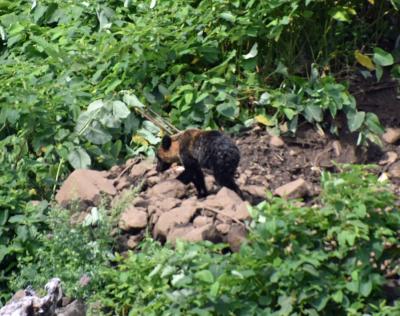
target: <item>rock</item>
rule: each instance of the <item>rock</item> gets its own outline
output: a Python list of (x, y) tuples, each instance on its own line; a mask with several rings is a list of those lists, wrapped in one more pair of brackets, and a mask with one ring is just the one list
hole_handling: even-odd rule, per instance
[(184, 236), (192, 230), (195, 228), (190, 224), (182, 227), (175, 227), (170, 230), (167, 236), (167, 242), (169, 242), (174, 245), (177, 239), (184, 240)]
[(388, 171), (390, 177), (396, 178), (400, 178), (400, 161), (397, 162), (391, 165)]
[(169, 180), (163, 181), (155, 185), (147, 191), (147, 196), (151, 197), (156, 196), (162, 196), (163, 198), (170, 197), (177, 198), (181, 198), (185, 196), (186, 194), (186, 189), (185, 185), (178, 180), (174, 179), (173, 180)]
[(149, 201), (145, 199), (142, 197), (139, 196), (133, 199), (135, 200), (132, 201), (132, 205), (137, 207), (146, 208), (149, 206)]
[(170, 230), (176, 226), (183, 226), (188, 224), (196, 213), (197, 209), (195, 206), (187, 207), (182, 205), (162, 214), (161, 215), (155, 225), (154, 230), (154, 235), (156, 238), (160, 236), (167, 237)]
[(398, 157), (397, 153), (393, 151), (388, 151), (390, 152), (387, 152), (385, 156), (386, 156), (384, 160), (379, 161), (379, 165), (389, 165), (395, 162), (398, 158)]
[(29, 287), (25, 289), (23, 294), (19, 290), (19, 294), (12, 300), (0, 309), (0, 316), (32, 316), (47, 315), (51, 316), (56, 315), (55, 311), (57, 306), (60, 305), (63, 294), (61, 286), (61, 280), (58, 278), (53, 278), (45, 285), (46, 295), (42, 297), (37, 296), (37, 295), (33, 289)]
[(342, 151), (342, 147), (340, 141), (336, 140), (332, 142), (332, 147), (334, 151), (336, 157), (339, 157), (341, 155)]
[(218, 192), (215, 197), (218, 202), (219, 202), (221, 206), (226, 207), (231, 207), (242, 202), (243, 202), (239, 195), (233, 191), (225, 187), (222, 187)]
[(400, 138), (400, 128), (387, 128), (385, 132), (382, 136), (382, 138), (386, 143), (393, 144), (397, 142)]
[(81, 301), (79, 300), (75, 300), (70, 304), (65, 307), (61, 308), (57, 310), (55, 315), (60, 316), (85, 316), (86, 314), (86, 308), (85, 304)]
[(123, 177), (118, 180), (119, 181), (114, 182), (114, 185), (116, 185), (116, 189), (119, 191), (124, 190), (122, 189), (128, 188), (131, 184), (131, 183), (127, 177)]
[(231, 225), (225, 223), (221, 223), (216, 226), (217, 231), (224, 235), (228, 233), (231, 227)]
[(150, 171), (154, 167), (154, 163), (152, 159), (148, 159), (144, 160), (135, 165), (131, 168), (130, 175), (133, 178), (137, 178), (142, 177), (144, 176), (146, 172)]
[(233, 224), (230, 229), (229, 231), (226, 239), (230, 246), (231, 250), (235, 252), (239, 251), (242, 244), (246, 239), (247, 235), (247, 232), (244, 225), (234, 224)]
[(119, 228), (120, 228), (125, 231), (128, 231), (132, 229), (138, 229), (145, 228), (147, 225), (148, 220), (147, 219), (147, 213), (144, 208), (142, 208), (131, 206), (132, 207), (128, 207), (125, 211), (123, 211), (120, 217), (119, 224)]
[[(167, 212), (180, 205), (182, 201), (179, 199), (171, 197), (167, 197), (167, 198), (160, 199), (154, 202), (152, 202), (155, 206), (163, 212)], [(194, 203), (188, 202), (182, 205), (185, 207), (189, 206), (190, 207), (194, 205)]]
[(159, 176), (155, 175), (155, 176), (148, 177), (146, 181), (147, 181), (147, 184), (151, 187), (155, 185), (161, 181), (161, 178)]
[(274, 194), (280, 196), (280, 197), (291, 198), (297, 198), (304, 197), (308, 192), (308, 185), (307, 183), (304, 179), (300, 178), (296, 180), (291, 182), (290, 182), (275, 189)]
[(246, 202), (242, 202), (236, 205), (235, 206), (235, 212), (234, 216), (236, 219), (241, 221), (250, 219), (251, 218), (248, 210), (250, 206), (250, 203)]
[(191, 230), (186, 234), (184, 235), (182, 239), (186, 241), (194, 242), (206, 240), (207, 240), (215, 242), (222, 240), (218, 236), (217, 232), (215, 228), (212, 224), (209, 224), (204, 226), (195, 228)]
[(215, 180), (213, 176), (207, 175), (205, 177), (205, 181), (206, 187), (208, 190), (212, 190), (216, 183), (215, 184)]
[(243, 186), (243, 191), (244, 191), (255, 197), (264, 198), (266, 197), (266, 190), (265, 186), (259, 185), (248, 185), (244, 187)]
[(193, 224), (193, 225), (195, 228), (204, 226), (213, 222), (213, 219), (209, 217), (205, 216), (198, 216), (194, 219)]
[(89, 204), (99, 205), (101, 198), (101, 193), (113, 196), (118, 193), (111, 180), (107, 179), (98, 171), (82, 169), (74, 170), (63, 184), (56, 196), (57, 203), (64, 207), (68, 206), (74, 201), (84, 202)]
[(133, 236), (129, 236), (127, 242), (126, 240), (126, 244), (127, 248), (132, 250), (136, 248), (139, 244), (142, 239), (142, 235), (131, 235)]
[(282, 138), (278, 136), (271, 136), (271, 138), (269, 144), (273, 147), (278, 147), (276, 148), (283, 147), (285, 144)]

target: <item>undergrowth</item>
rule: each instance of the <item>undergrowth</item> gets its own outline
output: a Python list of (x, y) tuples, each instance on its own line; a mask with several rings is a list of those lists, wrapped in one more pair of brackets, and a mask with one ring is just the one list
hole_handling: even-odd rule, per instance
[(400, 213), (394, 205), (395, 197), (384, 184), (378, 182), (376, 176), (366, 172), (365, 167), (357, 166), (351, 169), (347, 166), (339, 176), (324, 172), (322, 179), (323, 190), (319, 206), (300, 206), (295, 202), (271, 197), (251, 210), (253, 220), (250, 225), (249, 241), (236, 254), (222, 254), (224, 246), (207, 243), (199, 244), (177, 243), (176, 248), (163, 247), (156, 242), (148, 240), (142, 244), (139, 253), (130, 252), (127, 258), (118, 256), (115, 261), (117, 267), (103, 268), (100, 273), (103, 284), (91, 299), (101, 303), (102, 309), (92, 310), (92, 314), (119, 315), (368, 315), (396, 315), (400, 313), (400, 301), (389, 302), (384, 287), (388, 275), (399, 278), (399, 235)]

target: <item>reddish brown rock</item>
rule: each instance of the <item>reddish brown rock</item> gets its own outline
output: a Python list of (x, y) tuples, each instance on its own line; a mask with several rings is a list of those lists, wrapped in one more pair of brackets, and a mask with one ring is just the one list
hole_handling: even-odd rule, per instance
[(133, 178), (137, 178), (142, 177), (144, 176), (146, 172), (150, 171), (154, 167), (154, 163), (152, 159), (148, 159), (144, 160), (135, 165), (131, 168), (130, 175)]
[(305, 196), (308, 192), (308, 187), (307, 183), (304, 179), (300, 178), (296, 180), (288, 183), (277, 188), (274, 192), (274, 194), (280, 196), (280, 197), (291, 198), (300, 198)]
[(119, 191), (120, 191), (127, 188), (132, 184), (127, 177), (123, 177), (118, 180), (119, 181), (114, 182), (114, 185), (116, 185), (116, 189)]
[(197, 211), (197, 207), (186, 207), (182, 205), (162, 214), (161, 215), (155, 225), (154, 230), (154, 235), (156, 238), (160, 236), (167, 237), (170, 230), (176, 226), (183, 226), (189, 223)]
[(247, 235), (247, 232), (244, 225), (237, 224), (233, 224), (230, 229), (227, 236), (227, 242), (229, 243), (231, 250), (235, 252), (239, 251), (241, 246), (246, 239)]
[(283, 147), (285, 144), (282, 138), (278, 136), (271, 136), (271, 138), (269, 144), (273, 147), (278, 147), (276, 148)]
[(393, 144), (397, 142), (400, 138), (400, 128), (387, 128), (385, 132), (382, 136), (382, 138), (386, 143)]
[(248, 185), (244, 187), (243, 186), (243, 191), (244, 191), (255, 197), (264, 198), (266, 197), (266, 187), (261, 185)]
[(213, 221), (214, 220), (210, 217), (204, 216), (198, 216), (194, 219), (193, 224), (193, 225), (195, 228), (204, 226), (212, 223)]
[(130, 207), (129, 207), (121, 214), (119, 222), (119, 226), (122, 230), (127, 231), (131, 230), (132, 229), (138, 229), (145, 228), (147, 225), (148, 220), (147, 215), (147, 213), (144, 208), (141, 208), (132, 206)]
[(102, 193), (113, 196), (117, 193), (112, 181), (104, 177), (100, 172), (92, 170), (80, 169), (71, 173), (57, 193), (56, 198), (57, 203), (65, 207), (69, 205), (74, 201), (85, 202), (89, 204), (96, 205), (100, 202)]
[(217, 231), (224, 235), (228, 233), (231, 227), (231, 225), (224, 223), (223, 223), (216, 225), (216, 227)]
[(129, 236), (127, 241), (126, 244), (127, 248), (132, 250), (136, 248), (139, 244), (142, 239), (142, 236), (140, 235), (131, 235), (133, 236)]
[(147, 196), (151, 197), (156, 196), (160, 196), (164, 198), (169, 197), (177, 198), (181, 198), (185, 196), (186, 194), (186, 189), (185, 185), (178, 180), (174, 179), (169, 180), (163, 181), (155, 185), (147, 191)]
[(390, 151), (385, 154), (385, 158), (379, 161), (379, 164), (382, 165), (389, 165), (393, 163), (398, 159), (398, 155), (397, 153), (393, 151)]
[(391, 165), (388, 172), (389, 172), (389, 176), (393, 178), (400, 178), (400, 161), (397, 162)]

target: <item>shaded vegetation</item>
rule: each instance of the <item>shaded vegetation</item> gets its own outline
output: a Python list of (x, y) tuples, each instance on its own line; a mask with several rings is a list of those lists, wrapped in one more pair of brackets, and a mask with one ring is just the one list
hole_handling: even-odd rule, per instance
[(51, 248), (40, 235), (55, 227), (43, 217), (48, 213), (45, 203), (38, 210), (27, 203), (31, 200), (50, 200), (59, 184), (74, 167), (106, 168), (138, 153), (153, 154), (153, 145), (158, 144), (160, 130), (138, 114), (137, 109), (150, 109), (166, 117), (179, 128), (194, 126), (228, 129), (235, 132), (255, 121), (278, 134), (280, 124), (287, 122), (288, 130), (294, 133), (300, 121), (306, 120), (334, 133), (338, 129), (333, 119), (339, 112), (346, 116), (349, 130), (359, 132), (359, 142), (374, 138), (382, 129), (375, 114), (357, 111), (355, 100), (340, 79), (360, 69), (365, 76), (374, 76), (379, 81), (386, 67), (395, 77), (400, 74), (396, 60), (398, 52), (399, 1), (322, 1), (318, 0), (234, 1), (213, 0), (193, 1), (99, 1), (0, 1), (0, 271), (0, 300), (4, 301), (9, 295), (9, 276), (17, 270), (15, 257), (40, 258), (32, 257), (39, 247)]

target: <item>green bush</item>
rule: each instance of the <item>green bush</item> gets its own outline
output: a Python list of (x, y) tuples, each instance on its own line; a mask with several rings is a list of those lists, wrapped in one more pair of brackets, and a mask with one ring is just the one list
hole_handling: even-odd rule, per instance
[(71, 215), (78, 215), (62, 209), (53, 209), (47, 216), (46, 221), (49, 229), (37, 235), (38, 245), (34, 252), (25, 251), (18, 259), (18, 272), (14, 273), (10, 283), (11, 288), (15, 291), (30, 285), (37, 289), (41, 289), (53, 276), (61, 279), (63, 289), (69, 297), (84, 298), (89, 296), (96, 291), (100, 283), (99, 271), (102, 267), (107, 265), (113, 256), (112, 249), (114, 243), (111, 234), (113, 220), (109, 217), (103, 209), (94, 208), (82, 224), (71, 224)]
[(103, 304), (103, 313), (111, 315), (311, 315), (394, 315), (400, 312), (400, 301), (388, 305), (383, 288), (387, 271), (399, 275), (399, 250), (398, 231), (400, 215), (394, 204), (394, 195), (371, 174), (359, 166), (352, 169), (345, 168), (341, 175), (323, 174), (323, 192), (319, 205), (311, 207), (277, 198), (262, 203), (252, 209), (253, 221), (250, 225), (250, 239), (238, 254), (221, 254), (222, 245), (178, 243), (175, 250), (161, 246), (152, 240), (143, 244), (140, 253), (131, 253), (126, 259), (118, 258), (118, 268), (106, 268), (101, 271), (104, 285), (94, 298)]

